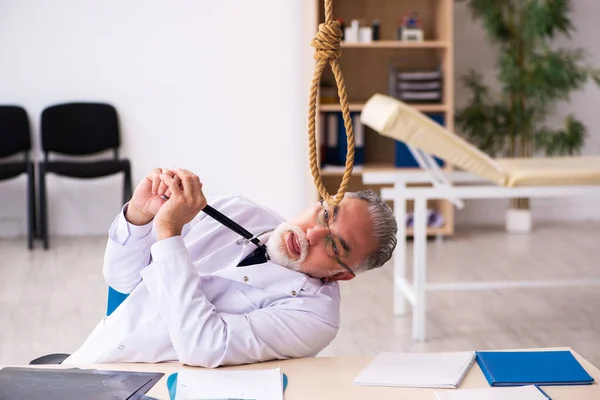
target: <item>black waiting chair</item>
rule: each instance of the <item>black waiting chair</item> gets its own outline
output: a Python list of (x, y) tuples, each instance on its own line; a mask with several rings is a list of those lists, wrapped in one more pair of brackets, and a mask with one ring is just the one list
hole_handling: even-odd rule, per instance
[[(34, 162), (30, 159), (31, 145), (31, 134), (29, 120), (26, 110), (19, 106), (8, 105), (0, 106), (0, 159), (4, 159), (0, 164), (0, 181), (16, 178), (23, 174), (27, 174), (27, 202), (27, 238), (28, 248), (32, 250), (34, 237), (38, 235), (36, 230), (37, 222), (36, 218), (35, 173)], [(22, 160), (14, 160), (21, 152), (23, 156)]]
[[(129, 159), (119, 157), (120, 139), (120, 130), (118, 116), (115, 108), (110, 104), (87, 102), (76, 102), (53, 105), (43, 109), (41, 116), (41, 147), (45, 158), (39, 163), (40, 227), (44, 248), (48, 249), (48, 222), (46, 184), (46, 174), (50, 173), (71, 178), (88, 179), (98, 178), (123, 173), (124, 177), (123, 196), (123, 204), (129, 200), (132, 195), (132, 186), (131, 167)], [(113, 153), (113, 157), (107, 159), (93, 160), (82, 160), (82, 156), (96, 155), (110, 149)], [(50, 160), (50, 153), (55, 153), (68, 156), (69, 160)], [(79, 156), (78, 160), (70, 159)]]

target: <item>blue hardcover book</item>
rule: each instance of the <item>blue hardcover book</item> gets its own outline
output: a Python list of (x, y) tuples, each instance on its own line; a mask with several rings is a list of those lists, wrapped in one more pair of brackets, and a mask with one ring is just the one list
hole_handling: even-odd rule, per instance
[[(395, 166), (401, 168), (419, 168), (419, 165), (415, 159), (410, 151), (404, 143), (400, 141), (395, 141)], [(442, 126), (445, 126), (445, 118), (444, 114), (427, 114), (430, 118)], [(444, 161), (436, 157), (434, 157), (435, 160), (440, 167), (444, 166)]]
[(584, 385), (593, 383), (594, 379), (590, 376), (575, 358), (570, 351), (518, 351), (514, 352), (492, 351), (478, 351), (476, 360), (488, 382), (492, 386), (510, 386), (533, 385), (549, 386), (562, 385)]
[[(360, 112), (351, 112), (350, 116), (352, 123), (354, 138), (354, 165), (360, 165), (364, 164), (364, 127), (360, 122)], [(337, 113), (338, 121), (337, 157), (338, 165), (345, 165), (347, 154), (348, 145), (347, 140), (347, 132), (344, 119), (342, 112)]]
[(339, 165), (344, 163), (340, 161), (338, 151), (339, 136), (338, 117), (338, 113), (334, 112), (326, 113), (326, 135), (327, 139), (326, 158), (325, 164), (334, 165)]

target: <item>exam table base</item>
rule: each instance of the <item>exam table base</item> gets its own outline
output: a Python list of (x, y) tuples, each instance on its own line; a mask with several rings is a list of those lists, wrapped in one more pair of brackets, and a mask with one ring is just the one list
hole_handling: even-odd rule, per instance
[[(396, 175), (392, 181), (379, 179), (375, 173), (370, 177), (362, 176), (366, 183), (388, 184), (393, 183), (394, 187), (382, 189), (381, 193), (383, 200), (393, 200), (394, 210), (398, 222), (398, 243), (393, 256), (393, 311), (395, 316), (406, 315), (408, 303), (412, 304), (412, 340), (423, 343), (426, 339), (426, 293), (430, 291), (451, 290), (481, 290), (498, 289), (566, 287), (600, 285), (600, 279), (545, 281), (498, 281), (458, 282), (435, 284), (427, 284), (427, 200), (452, 198), (465, 199), (507, 198), (524, 197), (536, 198), (545, 197), (564, 197), (596, 194), (600, 194), (600, 186), (527, 187), (503, 187), (484, 185), (444, 188), (446, 187), (408, 187), (407, 184), (418, 180), (413, 177), (411, 182)], [(406, 200), (414, 200), (413, 229), (413, 283), (406, 280), (406, 251), (407, 247), (406, 230)], [(428, 181), (427, 176), (419, 182)]]

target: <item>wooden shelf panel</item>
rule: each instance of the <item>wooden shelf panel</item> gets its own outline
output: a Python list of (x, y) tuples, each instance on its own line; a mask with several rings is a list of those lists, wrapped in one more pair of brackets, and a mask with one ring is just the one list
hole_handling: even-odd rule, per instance
[[(318, 109), (319, 107), (319, 111), (328, 112), (341, 112), (342, 110), (341, 106), (342, 105), (333, 103), (334, 104), (329, 104), (325, 103), (327, 104), (319, 104)], [(360, 102), (362, 103), (349, 103), (349, 108), (351, 112), (354, 112), (361, 111), (364, 105), (364, 103)]]
[[(452, 0), (433, 0), (425, 1), (403, 0), (342, 0), (333, 2), (333, 12), (334, 18), (342, 18), (348, 26), (353, 19), (363, 20), (368, 26), (375, 20), (380, 21), (380, 40), (395, 40), (397, 27), (408, 11), (417, 12), (420, 25), (424, 32), (425, 40), (449, 40), (451, 26), (446, 22), (450, 14), (447, 9), (452, 6)], [(323, 0), (315, 2), (318, 14), (318, 22), (325, 22)]]
[[(446, 226), (439, 228), (434, 228), (428, 227), (427, 230), (427, 234), (428, 236), (447, 235), (451, 235), (453, 232), (451, 228), (447, 224)], [(411, 228), (407, 228), (406, 232), (406, 236), (414, 236), (414, 230)]]
[(403, 49), (401, 48), (412, 49), (445, 49), (450, 46), (447, 41), (435, 40), (428, 40), (420, 42), (415, 42), (395, 40), (384, 40), (380, 41), (373, 41), (369, 43), (363, 43), (341, 42), (341, 48), (396, 48)]
[[(446, 112), (449, 108), (447, 104), (413, 104), (412, 106), (418, 110), (425, 113), (429, 113)], [(326, 112), (342, 112), (341, 104), (328, 104), (326, 103), (318, 105), (319, 111)], [(351, 112), (357, 112), (362, 110), (364, 106), (365, 102), (353, 102), (349, 104), (349, 108)]]
[[(403, 172), (408, 173), (421, 172), (424, 170), (420, 168), (402, 167), (396, 167), (395, 165), (388, 163), (371, 163), (363, 165), (355, 165), (353, 168), (352, 175), (356, 175), (360, 176), (364, 172)], [(321, 176), (342, 177), (344, 173), (345, 166), (336, 166), (326, 165), (320, 168)], [(445, 170), (449, 169), (448, 164), (447, 164), (441, 169)]]

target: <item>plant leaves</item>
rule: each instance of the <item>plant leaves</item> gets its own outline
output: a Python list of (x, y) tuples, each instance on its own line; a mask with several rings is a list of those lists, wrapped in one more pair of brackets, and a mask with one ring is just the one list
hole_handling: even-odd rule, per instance
[(563, 129), (552, 129), (545, 127), (539, 129), (535, 136), (534, 144), (537, 150), (543, 150), (547, 156), (562, 156), (567, 155), (571, 156), (579, 153), (587, 137), (587, 130), (584, 124), (576, 118), (573, 114), (569, 114), (565, 119)]
[(571, 0), (467, 0), (468, 5), (473, 15), (482, 25), (490, 42), (499, 44), (498, 75), (501, 93), (493, 96), (480, 74), (472, 70), (464, 77), (463, 82), (472, 95), (467, 105), (456, 112), (456, 124), (470, 141), (491, 155), (506, 153), (512, 154), (521, 152), (531, 142), (537, 151), (542, 151), (549, 155), (574, 154), (581, 149), (587, 136), (586, 127), (571, 114), (565, 120), (564, 127), (549, 127), (542, 125), (558, 101), (568, 100), (573, 92), (582, 89), (590, 78), (600, 87), (600, 70), (588, 64), (587, 52), (580, 48), (554, 49), (551, 42), (559, 33), (567, 36), (575, 29), (571, 20)]

